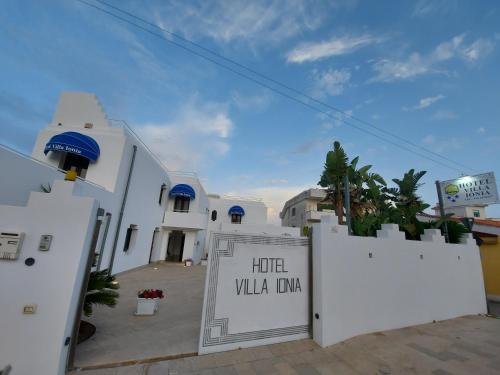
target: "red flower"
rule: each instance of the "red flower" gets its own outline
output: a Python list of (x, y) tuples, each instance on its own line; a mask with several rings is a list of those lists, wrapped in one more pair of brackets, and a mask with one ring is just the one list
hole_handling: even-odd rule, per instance
[(164, 294), (162, 290), (156, 289), (148, 289), (141, 291), (138, 293), (138, 297), (141, 298), (152, 298), (150, 299), (157, 298), (164, 298)]

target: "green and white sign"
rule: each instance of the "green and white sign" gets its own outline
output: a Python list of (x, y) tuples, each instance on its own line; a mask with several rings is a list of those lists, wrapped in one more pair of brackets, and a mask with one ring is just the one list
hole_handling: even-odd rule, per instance
[(472, 176), (465, 176), (452, 180), (444, 181), (440, 182), (440, 187), (443, 199), (443, 207), (446, 208), (461, 206), (478, 205), (484, 205), (498, 202), (498, 194), (496, 182), (493, 172), (486, 173)]

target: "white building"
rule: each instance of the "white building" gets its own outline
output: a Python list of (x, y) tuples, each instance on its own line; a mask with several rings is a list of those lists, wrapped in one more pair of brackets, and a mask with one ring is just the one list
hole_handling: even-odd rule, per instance
[(63, 179), (66, 171), (72, 170), (77, 172), (81, 194), (97, 199), (102, 212), (98, 221), (98, 236), (94, 250), (96, 256), (93, 263), (94, 269), (112, 269), (113, 274), (156, 261), (181, 261), (190, 258), (197, 264), (204, 255), (205, 244), (210, 230), (221, 230), (221, 223), (234, 225), (249, 224), (267, 224), (267, 208), (261, 201), (245, 199), (239, 200), (209, 197), (195, 173), (169, 172), (128, 127), (121, 123), (109, 120), (95, 95), (85, 93), (67, 92), (62, 95), (52, 121), (38, 134), (31, 159), (6, 148), (0, 149), (2, 170), (24, 171), (21, 180), (3, 181), (0, 186), (0, 204), (25, 205), (31, 191), (40, 191), (40, 185), (51, 185), (55, 179)]
[(285, 203), (280, 215), (282, 226), (299, 227), (302, 233), (304, 227), (311, 227), (313, 223), (320, 222), (320, 218), (325, 215), (334, 214), (334, 211), (331, 206), (331, 202), (325, 202), (326, 192), (324, 189), (311, 188), (302, 192), (290, 199)]
[(75, 346), (77, 328), (90, 270), (108, 270), (114, 274), (157, 261), (179, 262), (191, 257), (196, 265), (206, 253), (211, 230), (269, 233), (283, 235), (298, 234), (298, 229), (267, 225), (267, 207), (260, 200), (208, 196), (196, 174), (169, 171), (125, 124), (108, 120), (96, 96), (84, 93), (63, 93), (52, 121), (39, 133), (31, 157), (0, 145), (0, 169), (5, 173), (0, 182), (0, 276), (0, 317), (0, 369), (5, 364), (11, 364), (16, 374), (64, 374), (71, 347)]

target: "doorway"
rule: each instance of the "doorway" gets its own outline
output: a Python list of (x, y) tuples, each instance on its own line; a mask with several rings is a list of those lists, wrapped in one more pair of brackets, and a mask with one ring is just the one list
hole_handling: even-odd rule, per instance
[(169, 235), (168, 243), (167, 248), (166, 261), (178, 262), (182, 261), (184, 246), (185, 238), (185, 233), (182, 231), (177, 231), (173, 230)]

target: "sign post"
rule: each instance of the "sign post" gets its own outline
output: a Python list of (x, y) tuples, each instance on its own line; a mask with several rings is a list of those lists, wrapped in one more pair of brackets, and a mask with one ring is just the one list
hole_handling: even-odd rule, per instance
[(443, 225), (445, 240), (447, 243), (449, 242), (448, 227), (447, 221), (445, 219), (445, 212), (444, 207), (443, 198), (440, 185), (440, 181), (436, 180), (435, 184), (436, 184), (437, 193), (441, 219), (443, 220)]

